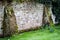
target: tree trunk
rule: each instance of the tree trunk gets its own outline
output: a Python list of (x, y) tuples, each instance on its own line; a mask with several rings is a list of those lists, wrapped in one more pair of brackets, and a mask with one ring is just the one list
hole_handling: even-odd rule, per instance
[(17, 27), (16, 20), (13, 9), (10, 5), (7, 5), (4, 10), (4, 16), (3, 27), (4, 31), (3, 29), (4, 36), (9, 36), (16, 33), (17, 31)]
[(49, 9), (50, 9), (50, 7), (45, 5), (45, 14), (46, 18), (45, 16), (45, 22), (48, 23), (49, 26), (53, 26), (54, 25), (51, 17), (51, 13)]

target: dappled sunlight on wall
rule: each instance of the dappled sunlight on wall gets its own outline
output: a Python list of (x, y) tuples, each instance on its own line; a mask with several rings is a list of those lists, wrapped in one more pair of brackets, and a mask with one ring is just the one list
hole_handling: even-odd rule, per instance
[(35, 4), (35, 5), (31, 3), (27, 3), (25, 2), (20, 4), (14, 3), (13, 2), (13, 7), (15, 14), (18, 27), (18, 30), (23, 30), (27, 29), (34, 28), (38, 26), (38, 27), (41, 26), (42, 26), (43, 13), (43, 11), (44, 5), (42, 4), (38, 4), (40, 3)]

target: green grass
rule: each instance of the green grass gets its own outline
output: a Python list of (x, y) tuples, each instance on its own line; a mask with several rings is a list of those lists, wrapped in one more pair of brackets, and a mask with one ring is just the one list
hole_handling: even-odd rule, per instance
[(60, 40), (60, 30), (57, 29), (53, 32), (49, 32), (49, 30), (44, 29), (42, 30), (37, 30), (28, 32), (20, 33), (22, 34), (13, 35), (12, 37), (8, 38), (0, 38), (0, 40), (9, 40), (7, 39), (12, 40)]
[(9, 38), (10, 37), (6, 37), (4, 38), (0, 38), (0, 40), (8, 40)]
[(27, 32), (17, 35), (11, 37), (10, 40), (60, 40), (60, 31), (58, 30), (54, 32), (50, 33), (49, 30), (35, 30), (37, 31), (33, 31)]

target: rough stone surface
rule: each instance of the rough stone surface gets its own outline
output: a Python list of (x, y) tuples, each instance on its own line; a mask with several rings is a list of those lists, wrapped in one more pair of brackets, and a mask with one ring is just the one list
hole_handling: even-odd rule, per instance
[[(35, 3), (28, 3), (30, 2), (26, 3), (25, 2), (23, 3), (19, 3), (21, 4), (15, 3), (13, 1), (12, 5), (16, 19), (17, 24), (18, 28), (18, 30), (21, 30), (19, 31), (28, 29), (33, 28), (34, 28), (42, 26), (43, 13), (44, 5), (43, 4)], [(2, 23), (4, 15), (4, 5), (3, 7), (1, 3), (0, 6), (0, 34), (3, 34), (3, 30), (1, 29), (2, 25)]]
[(34, 4), (30, 3), (20, 3), (22, 4), (13, 3), (13, 8), (15, 13), (17, 25), (18, 25), (18, 30), (24, 30), (32, 28), (37, 28), (35, 27), (39, 26), (37, 27), (42, 26), (43, 13), (43, 11), (44, 5), (42, 4), (37, 4), (39, 3)]
[(4, 14), (4, 7), (0, 1), (0, 34), (3, 34), (3, 29), (1, 29), (2, 27), (3, 18)]
[[(20, 30), (21, 31), (22, 30), (30, 29), (30, 28), (36, 28), (36, 27), (39, 27), (42, 26), (43, 23), (42, 22), (43, 21), (43, 12), (46, 11), (44, 10), (44, 5), (43, 4), (39, 4), (39, 3), (30, 3), (30, 2), (24, 2), (24, 3), (21, 3), (19, 4), (19, 3), (13, 2), (12, 5), (14, 11), (14, 14), (15, 16), (12, 15), (13, 17), (10, 17), (9, 21), (10, 20), (10, 24), (13, 25), (13, 23), (15, 23), (15, 21), (14, 20), (16, 20), (16, 22), (18, 27), (18, 32)], [(3, 17), (4, 17), (4, 7), (0, 1), (0, 34), (3, 34), (3, 29), (1, 29), (2, 28), (2, 24), (3, 24)], [(52, 8), (49, 8), (49, 13), (51, 13), (51, 17), (52, 17), (53, 23), (55, 24), (56, 22), (55, 22), (55, 16), (53, 15), (51, 10), (52, 10)], [(15, 28), (13, 26), (10, 27)], [(15, 19), (15, 17), (17, 18)], [(7, 22), (6, 22), (8, 24)], [(16, 25), (14, 24), (14, 25)], [(8, 32), (6, 31), (8, 33)], [(7, 5), (7, 4), (6, 4)], [(9, 15), (8, 15), (9, 16)], [(45, 18), (45, 17), (44, 17)], [(13, 20), (12, 19), (13, 19)], [(12, 24), (11, 23), (12, 23)], [(7, 28), (6, 28), (7, 29)], [(9, 30), (9, 29), (8, 29)], [(13, 31), (12, 32), (13, 32)], [(7, 35), (7, 34), (6, 35)]]

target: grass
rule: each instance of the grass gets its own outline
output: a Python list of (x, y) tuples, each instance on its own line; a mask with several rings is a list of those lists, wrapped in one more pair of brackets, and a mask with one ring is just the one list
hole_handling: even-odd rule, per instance
[(53, 32), (49, 32), (49, 30), (43, 29), (41, 30), (37, 30), (28, 32), (20, 33), (22, 34), (13, 35), (12, 37), (8, 38), (0, 38), (0, 40), (60, 40), (60, 30), (56, 29), (57, 30)]
[(17, 35), (11, 37), (10, 40), (60, 40), (60, 32), (55, 32), (51, 33), (48, 31), (47, 30), (43, 31), (38, 30), (36, 31), (27, 32)]
[(10, 37), (6, 37), (4, 38), (0, 38), (0, 40), (8, 40), (9, 38)]

